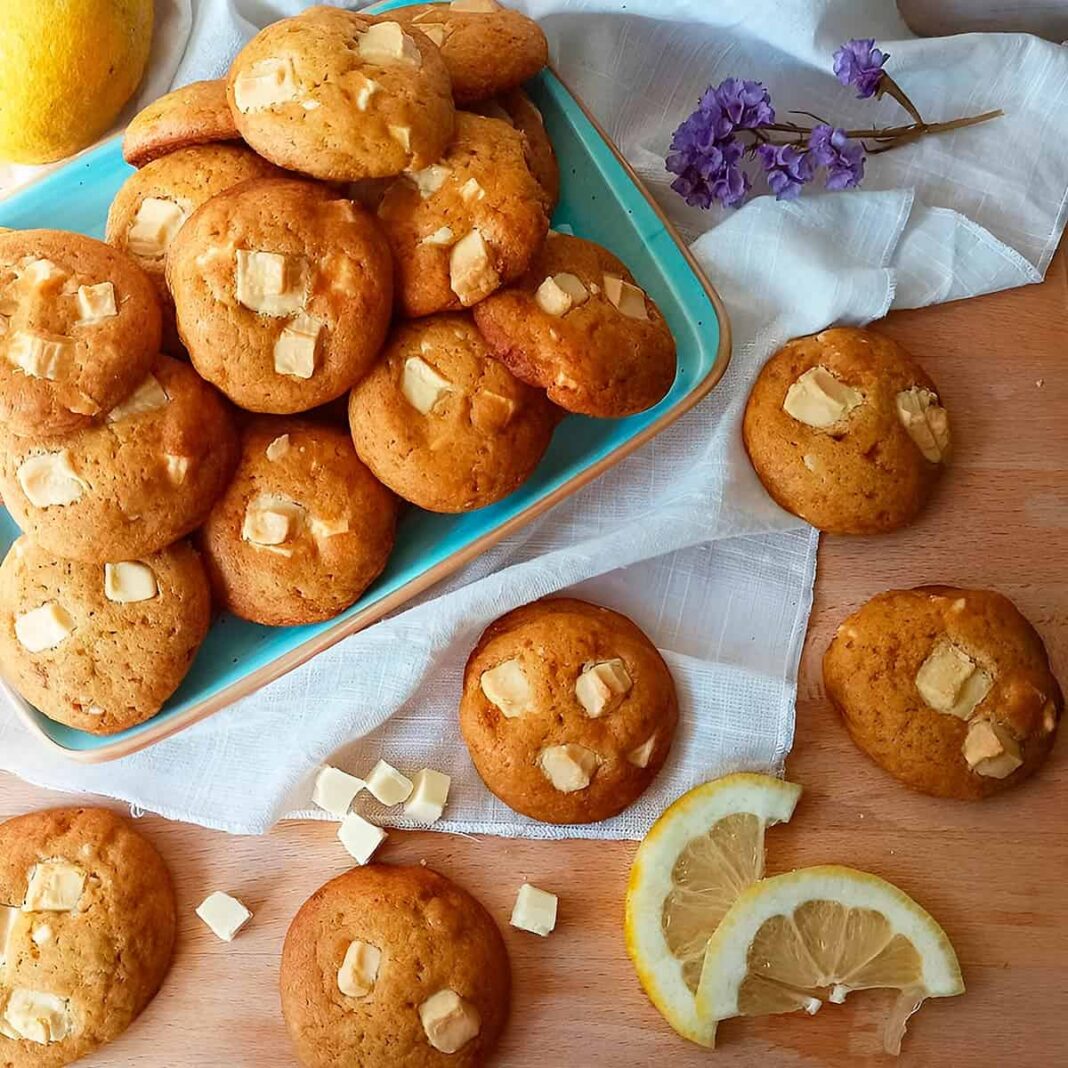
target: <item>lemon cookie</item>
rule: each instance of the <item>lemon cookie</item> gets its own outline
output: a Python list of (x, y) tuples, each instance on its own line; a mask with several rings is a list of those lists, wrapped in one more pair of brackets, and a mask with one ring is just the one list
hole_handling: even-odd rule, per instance
[(236, 462), (238, 446), (229, 406), (190, 366), (162, 355), (131, 396), (109, 412), (100, 424), (61, 438), (17, 438), (0, 429), (0, 486), (6, 506), (19, 526), (50, 553), (67, 558), (94, 562), (135, 560), (165, 547), (198, 527), (228, 482)]
[(135, 167), (141, 167), (166, 154), (192, 146), (241, 139), (227, 101), (225, 78), (193, 82), (172, 91), (152, 102), (132, 119), (124, 133), (122, 149), (125, 160)]
[(944, 468), (950, 441), (948, 415), (931, 378), (906, 350), (889, 338), (871, 331), (852, 328), (836, 328), (788, 342), (761, 370), (748, 399), (742, 423), (745, 447), (761, 482), (779, 505), (824, 531), (844, 534), (885, 532), (910, 523), (928, 499)]
[(333, 8), (316, 7), (298, 16), (271, 24), (254, 37), (236, 57), (229, 72), (228, 98), (239, 132), (258, 152), (281, 166), (326, 180), (345, 181), (395, 174), (407, 169), (425, 167), (439, 158), (452, 135), (454, 110), (448, 74), (439, 50), (419, 30), (405, 29), (391, 17), (375, 18)]
[(1064, 703), (1040, 636), (1007, 598), (992, 591), (926, 586), (911, 590), (888, 591), (873, 598), (840, 625), (822, 661), (824, 682), (830, 700), (843, 717), (854, 742), (881, 767), (909, 787), (932, 795), (974, 800), (1003, 791), (1029, 777), (1048, 756)]
[(398, 326), (386, 347), (382, 361), (351, 393), (350, 422), (357, 453), (377, 477), (403, 498), (433, 512), (460, 512), (490, 504), (512, 492), (530, 475), (548, 447), (556, 421), (554, 410), (541, 393), (515, 379), (491, 354), (468, 314), (438, 315)]
[(456, 102), (462, 104), (483, 100), (516, 87), (536, 74), (548, 61), (548, 47), (545, 35), (536, 22), (519, 12), (505, 7), (493, 0), (455, 0), (446, 4), (425, 4), (406, 7), (392, 13), (402, 25), (422, 31), (439, 47), (449, 73)]
[(211, 608), (208, 582), (198, 555), (184, 541), (144, 558), (101, 565), (58, 559), (23, 536), (14, 542), (0, 568), (0, 658), (10, 681), (25, 699), (55, 721), (95, 734), (113, 734), (154, 716), (184, 678), (209, 627)]
[(0, 421), (11, 434), (61, 435), (88, 425), (128, 395), (146, 373), (159, 350), (161, 331), (160, 305), (152, 283), (132, 260), (107, 245), (79, 234), (48, 230), (0, 231)]
[(179, 332), (198, 371), (242, 407), (253, 411), (286, 414), (312, 409), (343, 394), (370, 368), (383, 342), (391, 318), (392, 294), (390, 253), (382, 233), (370, 214), (325, 186), (295, 179), (263, 179), (245, 182), (214, 197), (195, 212), (172, 243), (167, 256), (166, 279), (175, 301)]
[(504, 941), (490, 914), (472, 895), (432, 869), (372, 864), (352, 870), (326, 883), (307, 900), (290, 925), (282, 951), (280, 986), (282, 1010), (299, 1062), (308, 1068), (476, 1068), (486, 1064), (506, 1022), (510, 1000), (510, 968)]
[(176, 935), (176, 903), (170, 875), (157, 850), (122, 818), (102, 808), (66, 808), (29, 813), (0, 823), (0, 1061), (7, 1068), (57, 1068), (74, 1062), (123, 1033), (155, 996), (170, 964)]
[(242, 457), (233, 481), (204, 524), (200, 537), (209, 574), (223, 605), (239, 616), (268, 625), (293, 625), (331, 618), (355, 602), (385, 566), (393, 546), (397, 507), (392, 494), (377, 481), (357, 457), (348, 435), (342, 430), (308, 421), (260, 418), (250, 421), (242, 433)]
[(552, 598), (528, 604), (502, 616), (484, 632), (466, 663), (460, 707), (460, 726), (477, 771), (489, 789), (517, 812), (546, 822), (563, 824), (595, 822), (615, 815), (633, 803), (652, 781), (668, 755), (679, 717), (676, 690), (666, 663), (646, 636), (629, 618), (608, 609), (571, 598)]
[(386, 231), (396, 264), (398, 303), (407, 316), (417, 316), (471, 306), (522, 274), (542, 243), (549, 225), (543, 192), (526, 164), (524, 136), (504, 121), (459, 111), (456, 117), (456, 135), (446, 154), (436, 163), (398, 179), (388, 187), (378, 207), (378, 216)]
[(676, 359), (674, 339), (657, 306), (637, 284), (626, 266), (608, 250), (588, 240), (553, 232), (525, 274), (515, 285), (502, 290), (475, 308), (475, 320), (496, 355), (519, 379), (545, 389), (552, 402), (569, 411), (600, 417), (621, 417), (650, 408), (665, 396), (675, 377)]

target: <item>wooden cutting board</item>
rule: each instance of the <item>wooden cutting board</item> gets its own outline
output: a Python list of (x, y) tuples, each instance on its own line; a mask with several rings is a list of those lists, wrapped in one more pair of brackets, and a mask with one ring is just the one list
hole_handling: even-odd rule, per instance
[[(793, 823), (769, 832), (769, 871), (822, 862), (846, 863), (881, 874), (917, 898), (942, 923), (957, 949), (969, 991), (963, 997), (927, 1003), (909, 1025), (901, 1066), (1050, 1066), (1068, 1063), (1068, 765), (1063, 738), (1037, 779), (1004, 797), (973, 805), (920, 797), (897, 785), (855, 749), (823, 697), (819, 662), (830, 635), (843, 616), (882, 588), (932, 582), (995, 587), (1010, 596), (1043, 633), (1062, 682), (1068, 682), (1068, 278), (1064, 254), (1058, 255), (1044, 284), (960, 303), (893, 315), (878, 327), (907, 345), (930, 370), (952, 412), (956, 453), (953, 467), (930, 511), (912, 528), (887, 538), (823, 539), (815, 602), (801, 670), (795, 745), (786, 772), (805, 789)], [(520, 841), (397, 832), (379, 854), (388, 862), (427, 862), (476, 892), (502, 925), (512, 958), (514, 987), (512, 1019), (496, 1063), (513, 1068), (636, 1068), (669, 1061), (674, 1068), (713, 1064), (779, 1067), (890, 1064), (879, 1052), (883, 994), (857, 995), (812, 1017), (796, 1016), (725, 1023), (715, 1055), (677, 1039), (644, 998), (625, 955), (621, 927), (622, 899), (634, 843)], [(348, 865), (331, 824), (287, 823), (264, 838), (241, 838), (146, 816), (139, 825), (160, 847), (176, 877), (182, 921), (176, 961), (162, 992), (130, 1032), (84, 1064), (178, 1068), (271, 1068), (294, 1065), (278, 1009), (277, 964), (286, 926), (304, 898)], [(516, 887), (527, 880), (561, 895), (560, 926), (546, 941), (506, 927)], [(216, 887), (238, 894), (255, 912), (255, 921), (231, 946), (219, 942), (194, 918), (194, 905)], [(71, 800), (0, 774), (0, 818)]]

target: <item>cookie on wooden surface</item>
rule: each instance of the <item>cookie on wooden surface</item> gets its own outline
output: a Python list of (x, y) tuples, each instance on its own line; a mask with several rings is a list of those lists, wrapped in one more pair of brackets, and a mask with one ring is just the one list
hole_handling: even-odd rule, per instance
[(679, 715), (675, 686), (664, 660), (645, 634), (624, 615), (572, 598), (552, 598), (531, 603), (505, 614), (486, 629), (466, 663), (460, 709), (460, 727), (479, 775), (492, 792), (517, 812), (547, 822), (565, 824), (595, 822), (616, 815), (636, 800), (652, 781), (668, 755)]
[(5, 949), (0, 984), (0, 1062), (8, 1068), (56, 1068), (73, 1063), (123, 1033), (156, 995), (171, 962), (176, 932), (176, 904), (170, 874), (155, 848), (118, 815), (101, 808), (64, 808), (31, 813), (0, 822), (0, 948)]
[(745, 447), (761, 482), (779, 505), (822, 530), (842, 534), (882, 533), (908, 524), (924, 506), (944, 468), (950, 440), (948, 418), (932, 379), (906, 350), (886, 336), (857, 328), (835, 328), (791, 341), (768, 360), (751, 389), (742, 423)]
[(227, 101), (225, 78), (190, 83), (168, 93), (149, 104), (132, 119), (124, 133), (122, 149), (124, 158), (133, 166), (141, 167), (166, 154), (192, 146), (241, 139)]
[(424, 4), (405, 7), (391, 13), (404, 27), (420, 30), (439, 47), (450, 76), (455, 99), (459, 105), (484, 100), (514, 88), (535, 75), (548, 61), (548, 44), (544, 33), (536, 22), (520, 12), (507, 8), (493, 0), (455, 0), (446, 4)]
[(242, 432), (242, 456), (233, 480), (206, 520), (199, 537), (209, 574), (222, 605), (243, 618), (269, 625), (292, 625), (330, 619), (354, 603), (385, 567), (393, 546), (397, 509), (394, 497), (359, 460), (346, 431), (307, 420), (258, 418), (250, 421)]
[(166, 279), (175, 301), (179, 332), (198, 371), (245, 410), (283, 414), (307, 411), (341, 396), (371, 368), (385, 337), (392, 311), (392, 267), (387, 243), (372, 215), (324, 185), (293, 179), (257, 179), (235, 186), (202, 205), (185, 224), (167, 252)]
[(458, 111), (455, 138), (442, 158), (425, 168), (399, 178), (387, 188), (378, 206), (378, 216), (386, 232), (395, 259), (398, 306), (410, 317), (471, 306), (522, 274), (543, 242), (548, 226), (545, 196), (525, 161), (525, 137), (503, 120)]
[(136, 263), (110, 246), (80, 234), (39, 229), (0, 232), (0, 421), (9, 433), (24, 435), (60, 435), (88, 426), (130, 393), (143, 378), (160, 348), (161, 316), (158, 297), (152, 283)]
[(154, 716), (184, 678), (207, 632), (211, 615), (210, 590), (202, 563), (194, 550), (184, 541), (141, 559), (101, 565), (58, 559), (23, 535), (13, 543), (0, 567), (0, 658), (9, 681), (27, 701), (53, 720), (94, 734), (111, 735)]
[(590, 241), (553, 231), (523, 277), (475, 307), (475, 320), (496, 355), (520, 379), (545, 390), (552, 401), (568, 411), (599, 417), (620, 417), (645, 410), (660, 401), (670, 389), (676, 373), (675, 341), (657, 306), (635, 282), (627, 267), (609, 251)]
[(432, 316), (396, 327), (380, 362), (351, 393), (349, 412), (352, 435), (359, 455), (377, 477), (404, 499), (434, 512), (460, 512), (484, 506), (509, 495), (529, 477), (548, 447), (557, 419), (553, 408), (541, 393), (522, 383), (493, 358), (468, 313)]
[(911, 590), (888, 591), (871, 599), (839, 626), (823, 660), (824, 685), (857, 745), (880, 766), (909, 787), (935, 796), (976, 799), (998, 793), (1028, 778), (1045, 759), (1051, 747), (1064, 702), (1040, 636), (1007, 598), (992, 591), (926, 586)]
[(18, 438), (0, 429), (0, 486), (5, 504), (18, 525), (40, 545), (57, 556), (97, 563), (137, 559), (160, 550), (198, 527), (231, 478), (239, 449), (229, 406), (188, 364), (160, 355), (132, 395), (108, 413), (100, 424), (60, 438)]
[(372, 864), (349, 871), (322, 886), (304, 904), (289, 927), (282, 954), (280, 981), (282, 1011), (300, 1063), (308, 1068), (479, 1068), (486, 1063), (506, 1023), (510, 1000), (510, 967), (504, 942), (491, 916), (473, 896), (432, 869)]
[(258, 33), (238, 54), (229, 71), (227, 95), (238, 130), (257, 151), (280, 166), (326, 180), (347, 181), (394, 174), (430, 165), (440, 157), (452, 134), (454, 109), (448, 73), (438, 48), (418, 30), (404, 29), (391, 15), (378, 18), (328, 7), (314, 7), (298, 16), (276, 22)]

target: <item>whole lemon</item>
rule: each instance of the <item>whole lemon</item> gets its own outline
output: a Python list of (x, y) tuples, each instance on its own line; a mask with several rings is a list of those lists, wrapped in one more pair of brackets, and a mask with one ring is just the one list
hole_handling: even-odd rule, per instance
[(141, 80), (149, 54), (153, 23), (153, 0), (0, 0), (0, 159), (21, 163), (43, 163), (62, 159), (92, 143), (111, 126)]

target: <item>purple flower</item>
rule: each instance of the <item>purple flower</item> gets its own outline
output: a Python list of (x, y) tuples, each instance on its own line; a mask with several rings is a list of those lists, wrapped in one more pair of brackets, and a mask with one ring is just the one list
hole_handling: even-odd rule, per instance
[(840, 190), (856, 187), (864, 177), (865, 155), (861, 142), (849, 140), (844, 130), (820, 123), (810, 132), (808, 144), (809, 152), (814, 165), (827, 168), (826, 188), (830, 190)]
[[(672, 183), (671, 188), (684, 197), (688, 204), (702, 208), (709, 208), (716, 199), (726, 207), (733, 207), (744, 199), (750, 189), (750, 179), (740, 166), (743, 148), (733, 137), (710, 145), (698, 152), (683, 150), (673, 152), (666, 160), (667, 169), (678, 176)], [(679, 148), (677, 131), (671, 147)]]
[(734, 78), (728, 78), (716, 87), (710, 87), (701, 97), (701, 109), (713, 112), (717, 110), (729, 123), (732, 131), (736, 129), (752, 129), (775, 122), (775, 114), (767, 88), (762, 83)]
[(874, 39), (854, 39), (845, 43), (834, 52), (834, 72), (840, 83), (845, 86), (853, 85), (858, 91), (858, 98), (868, 98), (874, 95), (878, 89), (884, 73), (882, 67), (890, 55), (876, 48)]
[(800, 151), (791, 145), (780, 145), (762, 144), (757, 147), (756, 152), (764, 167), (768, 184), (778, 200), (792, 199), (798, 196), (804, 184), (812, 179), (814, 172), (813, 161), (807, 152)]

